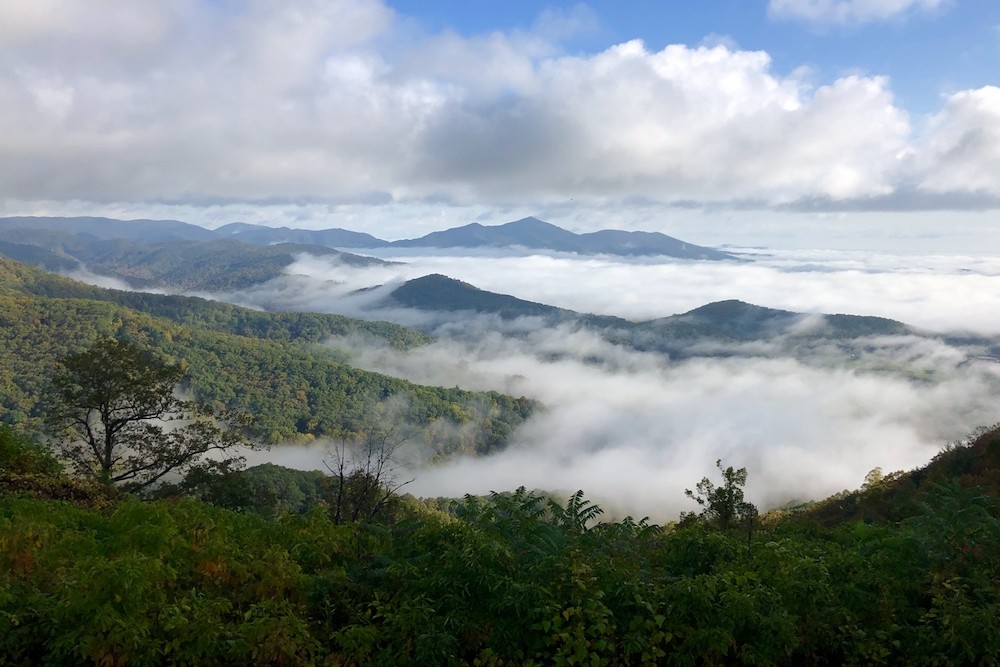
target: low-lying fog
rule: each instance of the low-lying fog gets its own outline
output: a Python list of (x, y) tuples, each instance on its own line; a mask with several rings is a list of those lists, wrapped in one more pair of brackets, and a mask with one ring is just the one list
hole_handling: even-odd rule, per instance
[[(439, 336), (437, 343), (404, 354), (355, 341), (330, 341), (351, 354), (355, 364), (429, 384), (500, 390), (541, 400), (547, 407), (521, 428), (507, 452), (485, 459), (463, 459), (415, 471), (416, 481), (406, 489), (420, 496), (450, 496), (526, 487), (573, 491), (579, 488), (609, 509), (667, 520), (696, 506), (682, 494), (714, 469), (715, 460), (750, 469), (750, 498), (763, 507), (858, 487), (871, 468), (907, 469), (924, 464), (947, 442), (998, 420), (999, 366), (936, 341), (911, 336), (871, 341), (880, 358), (900, 372), (860, 372), (820, 346), (810, 351), (817, 359), (747, 356), (672, 361), (661, 356), (615, 348), (591, 333), (562, 328), (544, 328), (529, 319), (508, 326), (486, 317), (433, 317), (401, 309), (377, 309), (376, 304), (395, 284), (430, 273), (441, 273), (495, 291), (580, 311), (647, 319), (682, 312), (713, 301), (736, 298), (760, 305), (807, 312), (880, 315), (935, 331), (963, 330), (1000, 335), (1000, 258), (977, 256), (920, 256), (818, 251), (772, 254), (747, 249), (748, 262), (692, 262), (529, 255), (379, 253), (408, 263), (360, 269), (303, 256), (280, 281), (221, 298), (254, 306), (342, 313), (424, 326)], [(317, 449), (274, 448), (268, 456), (277, 463), (315, 468), (320, 454)], [(384, 289), (353, 293), (380, 283)], [(517, 327), (518, 337), (500, 333)]]
[[(736, 251), (752, 262), (721, 262), (664, 261), (660, 258), (623, 258), (532, 255), (492, 256), (486, 253), (431, 255), (402, 250), (379, 250), (377, 255), (407, 264), (356, 269), (305, 256), (288, 271), (310, 277), (309, 285), (296, 286), (293, 294), (283, 294), (306, 306), (336, 307), (344, 290), (413, 278), (438, 272), (488, 290), (583, 312), (614, 315), (637, 320), (650, 319), (683, 312), (714, 301), (737, 299), (764, 306), (803, 312), (842, 313), (888, 317), (931, 330), (965, 330), (1000, 335), (1000, 256), (886, 254), (839, 251), (774, 251), (746, 249)], [(316, 291), (316, 280), (343, 282), (342, 289), (331, 289), (326, 297)]]

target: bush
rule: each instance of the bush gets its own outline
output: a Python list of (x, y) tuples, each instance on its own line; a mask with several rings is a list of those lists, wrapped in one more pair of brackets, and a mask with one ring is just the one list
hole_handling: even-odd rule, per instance
[(9, 426), (5, 424), (0, 424), (0, 474), (17, 475), (46, 475), (53, 476), (61, 474), (63, 470), (62, 464), (43, 446), (22, 435), (17, 433)]

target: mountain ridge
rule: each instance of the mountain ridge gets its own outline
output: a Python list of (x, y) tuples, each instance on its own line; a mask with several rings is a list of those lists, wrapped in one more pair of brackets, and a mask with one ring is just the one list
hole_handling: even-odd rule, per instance
[(693, 260), (739, 260), (731, 253), (686, 242), (658, 232), (607, 229), (579, 234), (531, 216), (499, 225), (486, 225), (476, 222), (430, 233), (417, 238), (388, 241), (365, 233), (339, 228), (312, 230), (270, 227), (242, 222), (233, 222), (212, 230), (181, 221), (138, 219), (129, 221), (98, 217), (17, 216), (0, 219), (0, 233), (18, 229), (46, 229), (107, 240), (123, 238), (146, 243), (180, 241), (207, 241), (221, 239), (233, 239), (256, 245), (272, 245), (282, 243), (317, 245), (332, 248), (489, 248), (493, 249), (512, 248), (591, 255), (603, 254), (619, 256), (662, 256)]

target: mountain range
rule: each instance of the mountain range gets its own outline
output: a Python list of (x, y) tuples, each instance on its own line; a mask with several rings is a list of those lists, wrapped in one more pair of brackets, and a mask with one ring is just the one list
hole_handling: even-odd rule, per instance
[(337, 228), (314, 230), (279, 228), (236, 222), (211, 230), (184, 222), (169, 220), (137, 220), (127, 221), (93, 217), (60, 218), (56, 217), (0, 217), (0, 238), (7, 240), (12, 230), (48, 230), (105, 240), (126, 239), (146, 243), (185, 241), (237, 240), (254, 245), (292, 244), (321, 246), (328, 248), (454, 248), (525, 249), (549, 252), (563, 252), (589, 255), (602, 254), (621, 256), (660, 256), (697, 260), (737, 260), (734, 254), (689, 243), (658, 232), (626, 231), (608, 229), (590, 233), (577, 234), (533, 217), (491, 226), (474, 223), (428, 234), (419, 238), (388, 241), (363, 233)]
[(573, 321), (590, 327), (612, 330), (619, 336), (626, 334), (633, 338), (634, 346), (648, 347), (653, 337), (674, 342), (688, 342), (699, 339), (712, 339), (743, 342), (789, 336), (800, 338), (827, 338), (844, 340), (879, 335), (886, 336), (916, 334), (917, 330), (901, 322), (879, 317), (836, 314), (819, 315), (823, 320), (813, 322), (814, 315), (759, 306), (737, 300), (714, 302), (681, 314), (637, 322), (618, 317), (583, 313), (482, 290), (468, 283), (436, 273), (407, 281), (389, 294), (389, 304), (429, 311), (447, 312), (466, 311), (497, 316), (504, 320), (526, 317), (542, 317), (548, 326)]
[[(842, 367), (860, 371), (897, 373), (925, 381), (930, 375), (896, 358), (893, 345), (902, 337), (939, 341), (967, 358), (1000, 359), (1000, 339), (958, 334), (943, 335), (927, 332), (898, 321), (880, 317), (842, 314), (803, 313), (760, 306), (737, 300), (713, 302), (680, 314), (642, 321), (633, 321), (618, 317), (579, 312), (483, 290), (465, 282), (435, 273), (410, 280), (390, 291), (372, 313), (391, 313), (399, 306), (442, 315), (448, 323), (459, 320), (462, 313), (497, 317), (507, 334), (516, 336), (525, 326), (505, 327), (502, 323), (528, 317), (539, 321), (527, 330), (565, 326), (590, 331), (614, 346), (666, 355), (676, 360), (698, 357), (791, 357), (809, 365)], [(448, 328), (454, 336), (455, 326)]]
[(302, 254), (336, 259), (338, 263), (359, 266), (390, 263), (379, 259), (339, 251), (320, 245), (285, 243), (266, 245), (254, 245), (227, 238), (197, 240), (181, 238), (148, 242), (126, 238), (99, 238), (90, 232), (68, 233), (45, 229), (0, 227), (0, 255), (67, 275), (84, 268), (91, 272), (123, 281), (136, 289), (163, 288), (189, 290), (228, 291), (242, 289), (277, 278)]
[[(808, 314), (763, 307), (735, 300), (710, 303), (687, 312), (640, 322), (604, 315), (583, 313), (483, 290), (447, 276), (435, 274), (413, 279), (391, 290), (382, 302), (368, 302), (370, 319), (395, 318), (400, 307), (441, 314), (431, 322), (458, 316), (458, 311), (498, 317), (502, 322), (527, 317), (546, 327), (566, 325), (591, 331), (611, 344), (679, 359), (695, 357), (790, 356), (805, 362), (921, 375), (896, 361), (872, 339), (897, 336), (931, 337), (963, 349), (966, 357), (1000, 359), (1000, 341), (968, 336), (936, 336), (885, 318), (835, 314)], [(363, 266), (384, 261), (331, 249), (321, 243), (366, 241), (375, 238), (343, 230), (286, 230), (236, 223), (214, 231), (176, 221), (120, 221), (97, 218), (0, 218), (0, 255), (66, 274), (84, 267), (95, 273), (123, 280), (135, 288), (232, 293), (286, 275), (289, 266), (303, 253), (329, 257), (348, 266)], [(491, 247), (564, 248), (605, 239), (670, 239), (662, 235), (610, 232), (579, 235), (531, 218), (493, 227), (472, 224), (393, 245), (436, 247), (476, 243)], [(434, 333), (434, 325), (426, 325), (425, 332)]]

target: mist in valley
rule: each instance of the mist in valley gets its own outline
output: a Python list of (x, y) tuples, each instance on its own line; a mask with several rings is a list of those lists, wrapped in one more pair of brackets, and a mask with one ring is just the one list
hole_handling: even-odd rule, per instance
[[(528, 255), (408, 255), (405, 264), (357, 268), (303, 255), (282, 278), (239, 293), (212, 296), (254, 307), (320, 311), (393, 321), (427, 330), (437, 338), (435, 343), (402, 353), (358, 338), (328, 341), (355, 365), (426, 384), (505, 392), (537, 399), (545, 406), (516, 432), (507, 451), (485, 458), (460, 458), (425, 466), (416, 446), (409, 451), (414, 482), (405, 489), (419, 496), (459, 496), (521, 487), (571, 492), (579, 488), (617, 515), (642, 514), (666, 521), (694, 505), (683, 492), (715, 469), (715, 461), (749, 468), (749, 495), (764, 508), (859, 487), (867, 472), (878, 466), (886, 472), (922, 466), (948, 443), (998, 419), (993, 397), (1000, 386), (1000, 366), (983, 354), (920, 335), (870, 337), (846, 347), (836, 341), (798, 339), (794, 335), (740, 344), (694, 341), (685, 359), (626, 349), (574, 324), (552, 326), (537, 318), (507, 320), (471, 313), (433, 313), (386, 305), (390, 292), (408, 279), (439, 272), (483, 288), (581, 311), (644, 319), (679, 313), (715, 300), (737, 298), (760, 305), (817, 313), (849, 313), (893, 317), (930, 331), (970, 331), (985, 335), (1000, 333), (1000, 296), (988, 288), (1000, 268), (996, 258), (959, 256), (903, 256), (823, 252), (774, 255), (751, 250), (748, 262), (684, 262)], [(323, 446), (273, 448), (268, 459), (291, 467), (322, 468)], [(823, 317), (816, 315), (801, 322), (803, 331), (824, 327)], [(968, 320), (969, 311), (988, 315)]]

